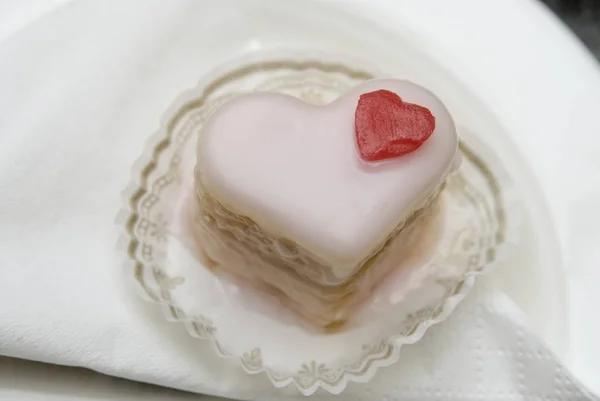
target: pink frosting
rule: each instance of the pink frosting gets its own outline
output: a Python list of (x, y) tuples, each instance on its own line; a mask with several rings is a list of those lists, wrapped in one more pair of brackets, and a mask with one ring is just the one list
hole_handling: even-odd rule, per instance
[[(240, 97), (223, 106), (205, 126), (199, 140), (197, 168), (207, 190), (233, 212), (250, 218), (271, 234), (292, 240), (319, 258), (340, 270), (352, 269), (373, 252), (401, 221), (422, 205), (431, 192), (443, 181), (451, 169), (457, 150), (457, 138), (452, 118), (440, 100), (427, 90), (408, 81), (382, 79), (368, 81), (354, 88), (337, 100), (325, 106), (312, 106), (289, 96), (272, 93), (256, 93)], [(435, 130), (429, 139), (413, 153), (378, 164), (368, 164), (360, 159), (356, 146), (354, 127), (354, 115), (360, 94), (384, 88), (396, 93), (405, 101), (428, 108), (436, 119)]]

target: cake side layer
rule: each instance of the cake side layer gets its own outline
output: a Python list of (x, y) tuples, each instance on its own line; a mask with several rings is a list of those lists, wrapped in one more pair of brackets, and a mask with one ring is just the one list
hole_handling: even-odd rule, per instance
[[(418, 208), (422, 200), (445, 179), (457, 149), (457, 138), (451, 117), (441, 102), (426, 90), (406, 81), (388, 80), (375, 80), (364, 83), (329, 105), (322, 107), (309, 106), (293, 98), (278, 94), (254, 94), (239, 98), (222, 107), (205, 126), (198, 142), (197, 181), (200, 174), (204, 187), (234, 214), (246, 216), (275, 237), (286, 238), (305, 249), (320, 264), (332, 267), (332, 274), (337, 277), (344, 277), (373, 253), (398, 225)], [(387, 89), (398, 93), (404, 101), (416, 103), (429, 108), (436, 119), (435, 132), (421, 147), (411, 154), (379, 164), (367, 164), (358, 157), (354, 136), (354, 112), (359, 94), (377, 89)]]
[[(422, 262), (423, 255), (430, 254), (437, 243), (441, 223), (440, 214), (440, 199), (437, 195), (427, 206), (421, 209), (410, 218), (402, 228), (386, 241), (386, 245), (363, 266), (356, 274), (340, 285), (333, 286), (319, 284), (299, 274), (279, 257), (274, 249), (257, 251), (254, 244), (257, 237), (262, 244), (266, 240), (249, 225), (243, 225), (249, 221), (223, 214), (221, 209), (206, 209), (215, 204), (203, 202), (199, 202), (195, 222), (195, 230), (196, 240), (202, 251), (206, 264), (214, 273), (236, 281), (278, 300), (294, 312), (321, 329), (336, 327), (350, 318), (353, 312), (369, 298), (374, 288), (396, 269), (409, 269)], [(254, 237), (249, 241), (248, 236)]]
[(336, 274), (335, 266), (326, 264), (305, 248), (288, 238), (277, 236), (269, 232), (248, 217), (235, 214), (205, 189), (200, 179), (196, 183), (196, 191), (198, 214), (195, 218), (197, 226), (206, 230), (212, 225), (214, 233), (228, 236), (233, 241), (228, 245), (233, 251), (241, 249), (243, 254), (254, 253), (268, 263), (280, 266), (281, 274), (309, 283), (309, 288), (303, 291), (309, 291), (315, 285), (322, 286), (316, 296), (327, 291), (332, 292), (351, 285), (354, 278), (363, 274), (370, 268), (377, 257), (386, 246), (404, 230), (412, 226), (419, 216), (435, 203), (443, 190), (444, 184), (440, 185), (425, 199), (421, 201), (418, 208), (405, 220), (399, 223), (392, 231), (375, 249), (356, 265), (342, 270), (346, 274)]

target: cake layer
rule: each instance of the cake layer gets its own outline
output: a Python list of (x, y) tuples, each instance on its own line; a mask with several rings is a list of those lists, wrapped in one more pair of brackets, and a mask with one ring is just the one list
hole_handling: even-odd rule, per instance
[[(194, 231), (197, 243), (202, 250), (205, 264), (215, 273), (237, 281), (245, 287), (254, 289), (275, 299), (311, 325), (321, 330), (330, 331), (343, 325), (363, 302), (369, 298), (374, 288), (382, 282), (388, 274), (398, 268), (410, 268), (422, 262), (424, 255), (430, 254), (438, 241), (440, 202), (438, 192), (425, 205), (399, 226), (385, 242), (383, 247), (360, 267), (354, 275), (338, 285), (324, 284), (318, 274), (304, 274), (311, 271), (320, 272), (324, 267), (304, 256), (302, 248), (295, 247), (296, 258), (281, 258), (278, 249), (271, 245), (281, 239), (267, 237), (253, 221), (231, 213), (207, 193), (200, 190), (198, 200)], [(301, 264), (296, 260), (305, 260)]]
[[(266, 237), (279, 239), (278, 250), (267, 263), (284, 266), (312, 281), (346, 282), (375, 253), (397, 228), (423, 204), (443, 181), (450, 170), (457, 150), (457, 140), (453, 121), (442, 103), (428, 91), (410, 82), (395, 80), (375, 80), (362, 83), (328, 106), (315, 107), (281, 94), (259, 93), (241, 97), (225, 105), (207, 122), (199, 139), (196, 179), (203, 189), (241, 221), (253, 221)], [(358, 157), (354, 129), (354, 116), (359, 96), (363, 93), (384, 88), (399, 95), (404, 101), (428, 108), (435, 118), (435, 130), (422, 146), (410, 154), (381, 163), (366, 163)], [(257, 235), (253, 252), (264, 249), (263, 238)], [(240, 246), (232, 240), (228, 247)]]

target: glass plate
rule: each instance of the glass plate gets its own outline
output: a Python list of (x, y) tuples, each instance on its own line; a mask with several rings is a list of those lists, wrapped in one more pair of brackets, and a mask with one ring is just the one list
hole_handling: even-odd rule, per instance
[(244, 92), (273, 91), (289, 94), (315, 104), (324, 104), (334, 99), (359, 82), (373, 77), (372, 70), (337, 57), (317, 55), (313, 51), (312, 56), (263, 54), (225, 66), (179, 100), (166, 115), (163, 126), (136, 167), (133, 182), (126, 198), (127, 259), (136, 283), (145, 299), (161, 304), (168, 320), (184, 323), (191, 336), (211, 340), (220, 356), (236, 358), (247, 373), (266, 373), (277, 388), (294, 383), (303, 394), (310, 395), (320, 387), (332, 393), (342, 392), (349, 381), (367, 382), (380, 367), (390, 365), (398, 359), (401, 345), (417, 342), (429, 327), (444, 320), (469, 291), (477, 275), (488, 271), (508, 244), (515, 242), (519, 210), (511, 200), (512, 184), (499, 165), (492, 166), (482, 155), (491, 153), (467, 130), (459, 133), (465, 141), (460, 145), (464, 160), (459, 172), (450, 178), (444, 191), (444, 236), (431, 265), (440, 267), (438, 272), (420, 280), (408, 296), (409, 302), (390, 303), (375, 320), (356, 329), (333, 335), (314, 335), (267, 314), (252, 310), (221, 281), (217, 279), (194, 258), (193, 242), (186, 233), (187, 201), (193, 192), (193, 168), (195, 161), (195, 143), (203, 123), (213, 111), (226, 101)]

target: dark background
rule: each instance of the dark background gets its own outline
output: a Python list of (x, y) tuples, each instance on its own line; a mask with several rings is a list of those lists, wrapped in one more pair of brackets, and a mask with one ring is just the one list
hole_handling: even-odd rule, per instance
[(545, 4), (563, 20), (587, 46), (600, 61), (600, 0), (541, 0)]

